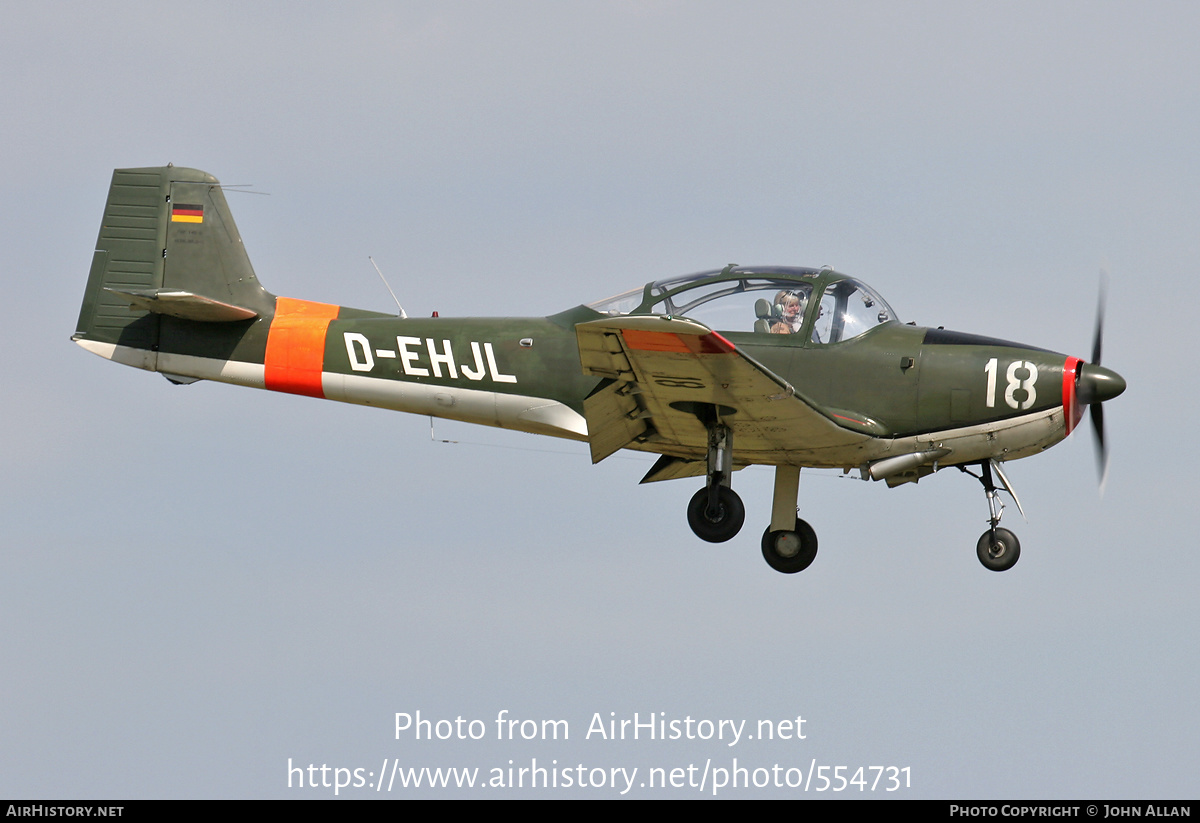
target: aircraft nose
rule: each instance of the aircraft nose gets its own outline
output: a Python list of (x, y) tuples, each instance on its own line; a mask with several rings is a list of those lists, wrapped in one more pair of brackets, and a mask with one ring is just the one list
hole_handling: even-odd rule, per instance
[(1125, 380), (1114, 371), (1105, 367), (1091, 363), (1087, 363), (1082, 366), (1078, 382), (1078, 395), (1079, 401), (1085, 404), (1102, 403), (1118, 396), (1125, 391), (1127, 385)]

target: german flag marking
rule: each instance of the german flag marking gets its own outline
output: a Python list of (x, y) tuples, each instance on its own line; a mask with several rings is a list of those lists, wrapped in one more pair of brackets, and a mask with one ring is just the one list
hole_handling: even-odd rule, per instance
[(198, 223), (203, 223), (203, 206), (192, 204), (176, 204), (171, 206), (171, 222)]
[(265, 356), (265, 386), (272, 390), (323, 398), (322, 375), (326, 333), (329, 323), (336, 318), (340, 307), (336, 305), (279, 297), (268, 333)]

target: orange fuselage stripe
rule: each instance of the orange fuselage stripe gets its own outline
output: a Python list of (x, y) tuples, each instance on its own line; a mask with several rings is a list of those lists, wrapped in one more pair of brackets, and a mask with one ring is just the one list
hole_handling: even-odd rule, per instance
[(275, 314), (268, 332), (265, 356), (265, 383), (267, 389), (324, 398), (321, 379), (322, 373), (326, 334), (329, 323), (337, 317), (340, 306), (329, 304), (279, 297), (276, 304)]

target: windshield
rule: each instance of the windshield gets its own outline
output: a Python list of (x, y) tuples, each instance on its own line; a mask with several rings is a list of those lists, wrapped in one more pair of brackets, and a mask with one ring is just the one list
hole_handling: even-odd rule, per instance
[(895, 319), (892, 309), (877, 295), (863, 284), (853, 280), (844, 280), (827, 287), (821, 298), (818, 314), (813, 326), (813, 341), (821, 343), (836, 343), (854, 338), (879, 325)]

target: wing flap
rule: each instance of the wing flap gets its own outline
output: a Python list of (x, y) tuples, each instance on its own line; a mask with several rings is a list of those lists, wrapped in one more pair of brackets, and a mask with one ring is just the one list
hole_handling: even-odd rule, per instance
[(597, 463), (632, 442), (644, 436), (649, 430), (646, 410), (638, 404), (631, 389), (632, 383), (614, 381), (596, 391), (584, 401), (584, 414), (587, 421), (589, 441), (593, 463)]

